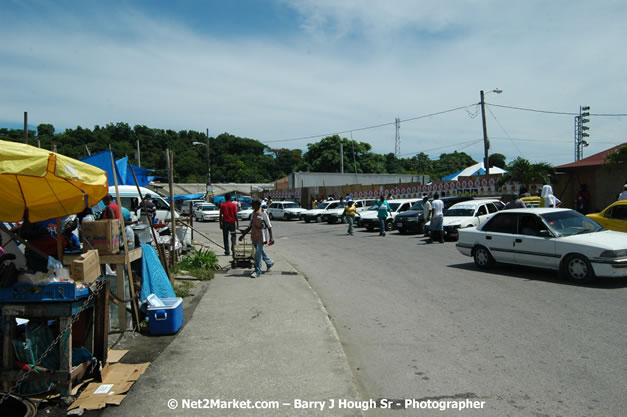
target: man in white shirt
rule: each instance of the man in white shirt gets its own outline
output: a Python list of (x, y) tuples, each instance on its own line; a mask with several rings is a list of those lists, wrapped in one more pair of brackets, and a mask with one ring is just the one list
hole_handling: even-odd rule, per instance
[(430, 232), (431, 236), (427, 243), (433, 243), (433, 241), (437, 239), (440, 243), (444, 243), (443, 222), (443, 217), (444, 203), (439, 198), (439, 193), (434, 193), (434, 199), (431, 204), (432, 208), (432, 211), (430, 227)]
[(423, 195), (423, 213), (424, 223), (422, 224), (426, 224), (429, 220), (431, 216), (432, 212), (432, 206), (430, 202), (429, 203), (429, 198), (427, 194)]

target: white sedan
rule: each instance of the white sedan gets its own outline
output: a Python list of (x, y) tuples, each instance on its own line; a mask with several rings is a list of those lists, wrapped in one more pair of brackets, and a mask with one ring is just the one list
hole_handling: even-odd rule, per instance
[(483, 269), (489, 268), (496, 262), (523, 265), (558, 270), (561, 275), (576, 282), (585, 283), (593, 281), (597, 276), (612, 277), (627, 277), (627, 239), (624, 233), (606, 230), (595, 222), (574, 210), (547, 208), (532, 208), (506, 210), (495, 214), (483, 225), (476, 228), (460, 229), (459, 240), (456, 246), (462, 254), (473, 257), (476, 265)]
[(194, 212), (194, 215), (197, 221), (219, 221), (219, 209), (216, 205), (209, 203), (205, 203), (197, 206)]

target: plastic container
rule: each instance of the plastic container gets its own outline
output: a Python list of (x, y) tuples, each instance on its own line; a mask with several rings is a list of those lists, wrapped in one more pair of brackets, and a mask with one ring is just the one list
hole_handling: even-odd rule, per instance
[(36, 285), (24, 283), (17, 283), (11, 287), (5, 288), (0, 288), (0, 302), (31, 302), (54, 301), (73, 301), (87, 296), (89, 293), (89, 288), (77, 289), (74, 282), (54, 282), (52, 283), (42, 284)]
[(152, 236), (149, 224), (140, 224), (138, 225), (131, 226), (135, 234), (137, 242), (140, 244), (150, 244), (152, 241)]
[(151, 294), (147, 297), (147, 301), (150, 307), (161, 307), (166, 306), (156, 294)]
[(163, 298), (161, 300), (165, 306), (157, 307), (148, 306), (148, 310), (149, 330), (152, 335), (157, 335), (174, 334), (180, 329), (184, 322), (183, 313), (183, 302), (182, 298), (179, 297), (175, 298)]

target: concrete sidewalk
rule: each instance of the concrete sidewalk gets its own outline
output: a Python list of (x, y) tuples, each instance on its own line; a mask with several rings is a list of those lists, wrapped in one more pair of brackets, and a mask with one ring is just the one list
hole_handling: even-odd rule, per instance
[[(357, 400), (358, 396), (346, 358), (336, 333), (321, 302), (304, 277), (276, 254), (270, 253), (275, 263), (271, 271), (256, 279), (249, 278), (251, 270), (237, 269), (216, 275), (196, 309), (192, 318), (173, 341), (132, 388), (128, 396), (119, 407), (109, 407), (103, 412), (103, 416), (171, 416), (175, 415), (248, 416), (362, 416), (361, 410), (337, 408), (337, 400)], [(182, 408), (193, 405), (187, 400), (195, 401), (196, 407), (211, 406), (211, 400), (262, 401), (277, 402), (279, 409), (209, 408), (202, 409)], [(298, 400), (316, 402), (317, 409), (298, 407)], [(226, 265), (230, 258), (220, 255), (221, 264)], [(335, 399), (335, 407), (329, 410), (331, 399)]]

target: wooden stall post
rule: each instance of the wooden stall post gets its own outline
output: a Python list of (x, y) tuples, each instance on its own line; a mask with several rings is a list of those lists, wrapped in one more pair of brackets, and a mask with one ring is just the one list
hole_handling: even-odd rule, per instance
[[(121, 232), (124, 243), (124, 257), (128, 275), (129, 287), (131, 298), (131, 309), (135, 328), (139, 331), (139, 312), (136, 298), (135, 297), (135, 291), (131, 266), (128, 255), (128, 244), (123, 216), (121, 216), (120, 223)], [(116, 265), (116, 270), (118, 290), (118, 296), (125, 301), (125, 274), (123, 265)], [(116, 192), (116, 198), (120, 213), (122, 206), (119, 192), (115, 161), (112, 152), (110, 152), (114, 180)], [(126, 330), (126, 303), (122, 303), (118, 311), (119, 325), (122, 332)]]

